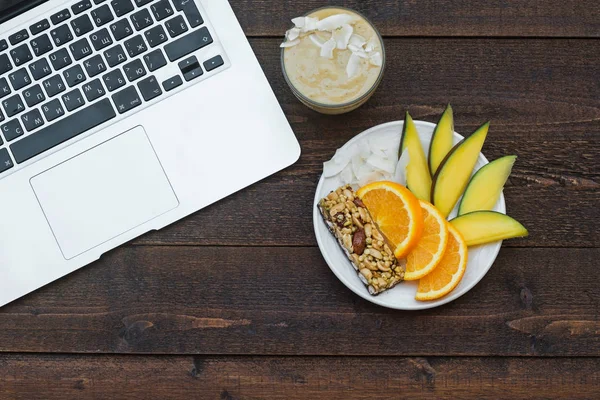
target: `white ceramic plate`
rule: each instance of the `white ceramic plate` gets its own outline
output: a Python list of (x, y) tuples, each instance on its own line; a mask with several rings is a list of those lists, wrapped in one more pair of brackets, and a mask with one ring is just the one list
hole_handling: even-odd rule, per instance
[[(486, 274), (494, 262), (501, 247), (501, 241), (484, 245), (469, 248), (467, 270), (461, 282), (452, 292), (438, 300), (426, 302), (420, 302), (414, 299), (418, 282), (404, 282), (393, 288), (377, 296), (370, 295), (364, 285), (359, 279), (356, 272), (333, 236), (328, 230), (317, 208), (318, 201), (343, 184), (339, 177), (325, 178), (321, 177), (315, 195), (313, 211), (313, 221), (317, 242), (325, 260), (333, 272), (347, 287), (360, 296), (373, 303), (386, 307), (404, 310), (418, 310), (436, 307), (452, 301), (466, 293), (478, 283)], [(346, 147), (368, 136), (385, 135), (396, 133), (401, 136), (404, 121), (396, 121), (374, 127), (356, 136), (343, 146)], [(415, 121), (424, 150), (427, 155), (435, 124), (422, 121)], [(506, 213), (505, 200), (502, 194), (494, 209), (499, 212)], [(480, 154), (475, 171), (488, 163), (487, 158)], [(455, 144), (464, 138), (460, 135), (454, 132), (454, 140)], [(456, 214), (456, 208), (449, 216), (453, 218)]]

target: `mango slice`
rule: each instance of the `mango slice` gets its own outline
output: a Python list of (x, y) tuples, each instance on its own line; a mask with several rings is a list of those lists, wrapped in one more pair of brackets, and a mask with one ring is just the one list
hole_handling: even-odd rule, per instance
[(505, 184), (511, 173), (512, 169), (517, 157), (515, 156), (505, 156), (487, 164), (476, 172), (469, 183), (465, 191), (459, 207), (458, 216), (475, 211), (492, 210), (499, 198)]
[(466, 241), (467, 246), (473, 246), (493, 242), (500, 240), (528, 236), (528, 231), (523, 225), (514, 219), (504, 214), (493, 211), (475, 211), (456, 218), (450, 221), (450, 224), (458, 230)]
[[(459, 143), (450, 151), (438, 169), (434, 176), (431, 191), (431, 198), (433, 203), (446, 218), (453, 209), (461, 195), (462, 195), (470, 179), (474, 167), (477, 161), (487, 135), (489, 128), (489, 121), (479, 128), (470, 136)], [(412, 164), (412, 155), (410, 161)]]
[(407, 150), (409, 154), (409, 163), (407, 167), (407, 188), (418, 198), (425, 201), (430, 201), (431, 185), (432, 181), (426, 157), (422, 147), (416, 127), (412, 118), (407, 111), (405, 119), (400, 147), (400, 157), (403, 151)]
[(430, 173), (434, 176), (439, 166), (453, 147), (454, 122), (453, 117), (453, 111), (451, 105), (448, 104), (447, 108), (446, 108), (434, 130), (428, 156)]

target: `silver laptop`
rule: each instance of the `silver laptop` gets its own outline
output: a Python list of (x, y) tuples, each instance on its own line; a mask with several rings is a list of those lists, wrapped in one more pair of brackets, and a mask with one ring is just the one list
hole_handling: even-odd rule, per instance
[(5, 0), (0, 5), (0, 95), (0, 306), (98, 259), (104, 253), (148, 231), (157, 230), (294, 163), (299, 158), (300, 147), (254, 55), (227, 0), (83, 0), (73, 1)]

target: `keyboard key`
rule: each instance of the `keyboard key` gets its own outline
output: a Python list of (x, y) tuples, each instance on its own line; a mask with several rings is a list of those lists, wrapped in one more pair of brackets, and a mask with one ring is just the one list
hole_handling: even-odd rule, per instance
[(77, 36), (81, 36), (93, 30), (93, 26), (91, 20), (87, 14), (79, 17), (71, 21), (71, 25), (73, 30)]
[(8, 170), (14, 166), (14, 165), (7, 149), (0, 149), (0, 173), (4, 172)]
[(98, 31), (90, 35), (90, 39), (95, 50), (100, 50), (112, 44), (112, 40), (108, 31), (106, 28), (103, 28)]
[(21, 163), (87, 131), (115, 117), (116, 114), (111, 104), (109, 99), (104, 99), (72, 114), (12, 144), (10, 148), (17, 163)]
[(102, 55), (97, 54), (84, 62), (84, 66), (87, 73), (89, 77), (93, 77), (103, 72), (107, 69), (105, 64), (101, 56)]
[(43, 112), (46, 118), (49, 122), (63, 115), (64, 115), (64, 110), (59, 100), (55, 99), (45, 104), (41, 107)]
[(86, 77), (82, 68), (81, 65), (77, 64), (64, 71), (63, 74), (66, 82), (69, 87), (75, 86), (84, 81), (85, 81)]
[(198, 67), (191, 69), (184, 73), (184, 78), (186, 81), (190, 81), (199, 77), (203, 75), (204, 72), (200, 66), (196, 66)]
[(4, 73), (9, 71), (12, 69), (12, 65), (7, 54), (0, 54), (0, 74), (4, 74)]
[(9, 84), (5, 77), (1, 77), (0, 80), (0, 98), (2, 98), (6, 96), (11, 93), (11, 89)]
[(34, 109), (22, 115), (21, 119), (25, 128), (28, 132), (38, 128), (44, 124), (44, 122), (40, 112), (38, 109)]
[(222, 57), (219, 55), (216, 56), (204, 62), (203, 65), (207, 72), (209, 72), (219, 67), (224, 65), (224, 61)]
[(133, 11), (134, 7), (131, 1), (132, 0), (112, 0), (111, 4), (115, 13), (117, 17), (120, 17), (132, 11)]
[(134, 57), (146, 51), (147, 51), (147, 47), (141, 35), (137, 35), (132, 38), (125, 41), (125, 47), (130, 57)]
[(175, 37), (180, 35), (188, 30), (188, 29), (182, 16), (180, 15), (165, 22), (165, 26), (171, 37)]
[(167, 92), (181, 85), (182, 85), (183, 81), (181, 77), (178, 75), (176, 75), (162, 82), (163, 87)]
[(59, 24), (60, 22), (64, 21), (69, 18), (70, 18), (71, 15), (67, 8), (63, 10), (58, 12), (50, 17), (52, 23), (55, 25)]
[(167, 36), (162, 26), (158, 25), (144, 32), (147, 41), (150, 47), (154, 47), (166, 41), (167, 40)]
[(15, 65), (19, 66), (31, 60), (32, 59), (32, 55), (26, 43), (19, 46), (14, 48), (10, 52), (12, 58)]
[(49, 78), (42, 83), (46, 91), (48, 97), (51, 97), (67, 89), (66, 88), (63, 81), (61, 77), (57, 74)]
[(10, 81), (14, 89), (14, 90), (18, 90), (26, 86), (31, 83), (31, 79), (26, 69), (25, 68), (21, 68), (8, 75)]
[(93, 19), (97, 27), (99, 27), (113, 20), (114, 18), (113, 14), (108, 5), (104, 5), (95, 9), (91, 13), (92, 19)]
[(99, 78), (94, 80), (84, 85), (83, 84), (82, 89), (88, 101), (92, 101), (104, 95), (105, 91)]
[(200, 13), (193, 0), (174, 0), (175, 8), (180, 11), (183, 10), (185, 16), (187, 20), (191, 27), (196, 27), (204, 23), (203, 19)]
[(29, 35), (26, 29), (23, 29), (9, 36), (8, 38), (11, 45), (15, 45), (29, 38)]
[(203, 27), (184, 36), (179, 38), (172, 42), (165, 45), (164, 49), (170, 61), (174, 61), (192, 52), (211, 44), (213, 40), (207, 28)]
[(23, 111), (25, 107), (19, 95), (16, 94), (2, 101), (7, 117), (11, 117)]
[(60, 46), (73, 40), (73, 36), (67, 24), (63, 24), (50, 32), (52, 38), (56, 46)]
[(7, 49), (8, 48), (8, 44), (6, 40), (5, 39), (1, 39), (3, 40), (0, 40), (0, 51), (3, 51)]
[(110, 25), (111, 30), (116, 40), (120, 40), (134, 33), (128, 20), (126, 19), (122, 19)]
[[(4, 116), (0, 110), (0, 121), (1, 123), (4, 119)], [(0, 145), (2, 144), (2, 140), (0, 138)]]
[(136, 5), (139, 7), (141, 7), (149, 3), (154, 0), (135, 0)]
[(152, 17), (147, 9), (143, 9), (131, 15), (131, 20), (134, 26), (137, 31), (141, 30), (153, 24)]
[(50, 74), (52, 70), (48, 62), (44, 57), (34, 62), (29, 65), (30, 72), (35, 80), (38, 80)]
[(73, 43), (69, 46), (75, 60), (79, 60), (91, 54), (92, 51), (88, 41), (85, 37)]
[(111, 92), (124, 85), (126, 82), (121, 70), (117, 69), (108, 73), (103, 76), (103, 80), (109, 92)]
[(154, 71), (166, 65), (166, 60), (160, 49), (157, 49), (147, 54), (143, 57), (147, 67), (150, 72)]
[(89, 0), (83, 0), (71, 6), (71, 9), (74, 15), (76, 15), (92, 7), (91, 1)]
[(159, 21), (173, 15), (174, 12), (170, 5), (169, 0), (160, 0), (150, 6), (151, 10), (154, 15), (156, 20)]
[(71, 64), (72, 60), (66, 48), (62, 48), (57, 51), (51, 54), (50, 54), (49, 58), (52, 64), (53, 68), (57, 71)]
[(40, 56), (52, 50), (53, 47), (50, 39), (47, 34), (44, 34), (38, 37), (37, 37), (30, 41), (31, 48), (36, 56)]
[(146, 75), (145, 69), (140, 59), (137, 59), (123, 66), (123, 68), (126, 76), (130, 82), (132, 82)]
[(185, 74), (187, 72), (199, 67), (199, 63), (197, 57), (195, 56), (191, 56), (183, 60), (178, 63), (178, 66), (181, 72)]
[(41, 32), (49, 28), (51, 26), (50, 25), (47, 19), (44, 19), (30, 26), (30, 31), (32, 35), (36, 35)]
[(99, 4), (107, 0), (93, 0), (94, 4), (98, 5)]
[(145, 101), (149, 101), (153, 99), (162, 94), (162, 91), (155, 77), (151, 76), (144, 79), (138, 83), (138, 88), (142, 96)]
[(112, 98), (116, 106), (119, 113), (122, 114), (140, 105), (141, 101), (134, 86), (130, 86), (112, 95)]
[(9, 121), (1, 126), (0, 129), (2, 132), (6, 141), (8, 142), (13, 140), (23, 135), (23, 130), (17, 118), (13, 120)]
[(106, 59), (110, 67), (113, 67), (127, 60), (126, 54), (122, 46), (119, 44), (109, 49), (104, 52), (104, 56)]
[(26, 89), (22, 93), (26, 103), (27, 103), (28, 107), (32, 107), (41, 102), (45, 100), (45, 97), (41, 87), (39, 84), (38, 84)]
[(63, 95), (62, 96), (63, 102), (67, 110), (70, 111), (74, 110), (84, 105), (85, 101), (79, 89), (75, 89)]

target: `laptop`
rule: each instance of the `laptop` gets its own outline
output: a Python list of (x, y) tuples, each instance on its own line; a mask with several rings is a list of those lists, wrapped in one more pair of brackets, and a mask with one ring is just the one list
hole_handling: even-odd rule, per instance
[(149, 231), (158, 230), (294, 163), (300, 155), (300, 147), (227, 0), (3, 0), (0, 4), (0, 258), (0, 306), (10, 302), (98, 259), (102, 254)]

